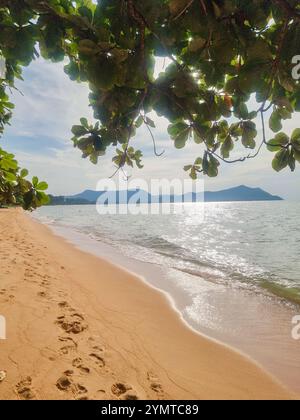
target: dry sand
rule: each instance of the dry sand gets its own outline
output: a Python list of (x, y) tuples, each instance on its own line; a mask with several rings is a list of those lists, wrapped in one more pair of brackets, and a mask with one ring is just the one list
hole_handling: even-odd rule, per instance
[(6, 377), (0, 384), (0, 399), (205, 399), (284, 399), (292, 396), (255, 364), (234, 351), (194, 333), (181, 321), (180, 317), (171, 307), (165, 296), (145, 284), (139, 279), (105, 261), (78, 250), (50, 232), (48, 228), (36, 222), (19, 210), (0, 210), (0, 314), (7, 318), (7, 341), (0, 340), (0, 371), (5, 371)]

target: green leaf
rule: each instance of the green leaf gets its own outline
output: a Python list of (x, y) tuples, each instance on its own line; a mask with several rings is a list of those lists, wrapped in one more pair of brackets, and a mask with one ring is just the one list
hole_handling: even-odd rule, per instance
[(272, 131), (276, 133), (277, 132), (281, 130), (282, 128), (281, 118), (280, 114), (276, 109), (272, 114), (269, 121), (269, 126)]
[(234, 148), (234, 143), (231, 136), (229, 135), (228, 135), (225, 140), (221, 147), (221, 153), (224, 159), (225, 158), (229, 158), (230, 154), (230, 153)]
[(276, 152), (281, 150), (282, 148), (282, 147), (275, 138), (272, 139), (267, 142), (267, 149), (271, 152)]
[(36, 194), (38, 201), (39, 199), (39, 204), (41, 205), (45, 205), (49, 203), (50, 201), (50, 199), (48, 195), (40, 191), (39, 190)]
[(27, 169), (22, 169), (20, 173), (21, 178), (23, 178), (27, 177), (29, 173)]
[(135, 124), (136, 128), (140, 128), (144, 122), (144, 118), (141, 116), (139, 116), (137, 120), (136, 119)]
[(179, 134), (175, 139), (175, 146), (177, 149), (181, 149), (185, 147), (187, 141), (189, 136), (190, 128), (188, 127)]
[(32, 183), (35, 188), (36, 188), (39, 182), (38, 177), (34, 176), (32, 179)]
[(290, 154), (288, 164), (292, 172), (294, 172), (296, 168), (296, 162), (295, 158), (293, 154)]
[(84, 127), (82, 126), (76, 125), (72, 127), (72, 132), (76, 137), (80, 137), (85, 135), (88, 134), (88, 130)]
[(294, 150), (294, 157), (296, 161), (300, 163), (300, 151)]
[(89, 130), (89, 126), (87, 118), (81, 118), (80, 121), (81, 125), (87, 130)]
[(197, 178), (197, 172), (195, 167), (192, 167), (191, 171), (190, 172), (190, 176), (192, 180), (196, 180)]
[(298, 153), (299, 151), (300, 153), (300, 129), (295, 129), (292, 134), (291, 141), (293, 148), (294, 151)]
[(74, 81), (79, 79), (80, 75), (80, 69), (77, 63), (72, 60), (71, 60), (69, 64), (64, 67), (64, 71), (70, 78), (70, 79)]
[(146, 124), (151, 127), (153, 128), (157, 127), (156, 126), (153, 120), (148, 117), (146, 117), (145, 120)]
[(283, 149), (276, 154), (272, 162), (272, 166), (275, 171), (279, 172), (288, 166), (289, 161), (289, 157), (290, 155), (288, 150), (284, 149)]
[(275, 138), (270, 140), (267, 144), (267, 149), (272, 152), (273, 152), (283, 149), (281, 148), (289, 144), (289, 137), (284, 133), (280, 133), (276, 135)]
[(4, 175), (5, 179), (10, 182), (15, 182), (17, 180), (16, 175), (10, 172), (5, 172)]
[(12, 170), (17, 170), (18, 166), (17, 162), (9, 155), (7, 154), (4, 158), (0, 160), (0, 168), (1, 168), (7, 171)]
[(203, 162), (203, 159), (199, 157), (195, 160), (195, 161), (194, 165), (199, 166), (201, 166)]
[(300, 128), (296, 129), (295, 129), (292, 134), (291, 139), (292, 142), (298, 142), (296, 143), (300, 142)]
[(184, 167), (184, 171), (188, 172), (189, 171), (192, 169), (193, 165), (187, 165), (185, 166)]
[(238, 108), (235, 112), (236, 116), (239, 118), (243, 119), (247, 119), (249, 114), (248, 108), (246, 104), (245, 103), (241, 103)]
[(189, 127), (186, 123), (182, 122), (179, 122), (168, 126), (168, 132), (174, 140), (181, 132), (182, 132), (189, 128)]
[(213, 156), (207, 152), (204, 153), (202, 168), (203, 166), (203, 172), (204, 174), (209, 176), (210, 177), (216, 177), (218, 174), (218, 167), (220, 166), (220, 162)]
[(204, 140), (202, 136), (201, 137), (199, 131), (197, 129), (193, 129), (194, 142), (197, 144), (201, 144), (205, 141)]
[(292, 118), (292, 114), (288, 109), (284, 108), (278, 108), (278, 112), (282, 119), (285, 120), (290, 119)]
[(48, 184), (45, 182), (41, 182), (37, 184), (36, 189), (36, 190), (40, 191), (44, 191), (48, 189)]
[(256, 147), (256, 143), (254, 139), (256, 138), (257, 134), (256, 126), (254, 122), (250, 121), (247, 121), (243, 123), (242, 134), (242, 144), (247, 148), (253, 149)]
[(211, 156), (210, 155), (209, 164), (209, 168), (207, 174), (210, 177), (217, 177), (218, 175), (218, 168), (220, 164), (218, 160), (215, 157)]

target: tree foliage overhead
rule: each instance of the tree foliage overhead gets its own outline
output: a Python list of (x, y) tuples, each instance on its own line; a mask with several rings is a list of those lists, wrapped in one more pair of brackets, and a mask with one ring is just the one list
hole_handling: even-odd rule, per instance
[[(97, 124), (91, 126), (85, 118), (72, 129), (74, 146), (95, 164), (111, 145), (118, 147), (114, 162), (119, 169), (126, 165), (142, 167), (142, 152), (134, 149), (132, 138), (141, 125), (145, 124), (149, 131), (149, 138), (155, 143), (152, 131), (154, 124), (148, 114), (153, 111), (169, 120), (168, 132), (175, 146), (181, 150), (191, 138), (199, 145), (199, 154), (194, 163), (184, 168), (195, 179), (200, 172), (212, 177), (217, 176), (221, 162), (232, 163), (256, 157), (264, 145), (273, 153), (273, 169), (279, 171), (289, 166), (292, 171), (300, 160), (300, 130), (295, 130), (291, 138), (282, 132), (282, 122), (300, 110), (300, 84), (293, 76), (294, 57), (300, 53), (300, 6), (297, 0), (100, 0), (0, 0), (0, 51), (6, 60), (7, 68), (6, 84), (13, 87), (15, 78), (21, 78), (22, 69), (40, 54), (45, 58), (56, 62), (69, 59), (65, 69), (71, 80), (89, 82), (91, 104)], [(158, 77), (154, 76), (155, 57), (165, 57), (170, 63)], [(7, 114), (1, 111), (5, 98), (0, 95), (0, 127), (7, 122)], [(266, 117), (274, 136), (271, 140), (266, 137)], [(243, 156), (236, 158), (236, 150), (244, 150)], [(255, 126), (258, 116), (261, 126)]]
[(32, 210), (44, 204), (48, 204), (48, 197), (44, 192), (48, 187), (47, 183), (39, 181), (37, 177), (32, 178), (32, 183), (27, 180), (28, 172), (26, 169), (20, 169), (14, 155), (8, 153), (0, 148), (0, 207), (2, 206), (21, 205), (26, 210)]

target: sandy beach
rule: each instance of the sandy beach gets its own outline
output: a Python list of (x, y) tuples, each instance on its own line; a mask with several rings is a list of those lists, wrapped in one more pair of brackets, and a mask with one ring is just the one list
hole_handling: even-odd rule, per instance
[(143, 283), (140, 279), (106, 261), (81, 251), (56, 236), (46, 227), (34, 221), (20, 210), (0, 210), (0, 226), (2, 237), (0, 244), (0, 314), (7, 319), (7, 340), (0, 340), (0, 371), (4, 371), (6, 376), (0, 384), (0, 399), (245, 399), (284, 399), (293, 398), (291, 394), (253, 362), (236, 352), (193, 332), (181, 320), (179, 314), (174, 311), (164, 295)]

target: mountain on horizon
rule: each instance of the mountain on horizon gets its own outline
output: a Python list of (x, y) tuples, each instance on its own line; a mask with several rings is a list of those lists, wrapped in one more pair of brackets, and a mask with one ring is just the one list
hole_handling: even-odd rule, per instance
[[(139, 194), (139, 201), (141, 204), (153, 202), (163, 203), (166, 202), (202, 202), (204, 197), (204, 202), (224, 202), (275, 201), (284, 201), (281, 197), (272, 195), (260, 188), (252, 188), (243, 185), (219, 191), (209, 191), (202, 194), (188, 193), (183, 196), (175, 195), (169, 195), (154, 196), (143, 190), (129, 190), (127, 193), (127, 201), (122, 196), (122, 192), (118, 191), (116, 200), (118, 204), (126, 204), (135, 194)], [(95, 204), (99, 197), (105, 192), (89, 190), (86, 190), (81, 193), (71, 196), (64, 197), (62, 196), (59, 197), (51, 196), (51, 201), (50, 205), (68, 205), (91, 204)], [(116, 193), (112, 191), (106, 193), (108, 197), (110, 197), (112, 203)]]
[(205, 192), (205, 202), (219, 202), (252, 201), (283, 201), (282, 197), (272, 195), (260, 188), (252, 188), (242, 185), (240, 186), (231, 188), (219, 191), (213, 192)]

